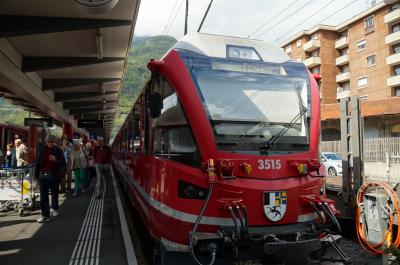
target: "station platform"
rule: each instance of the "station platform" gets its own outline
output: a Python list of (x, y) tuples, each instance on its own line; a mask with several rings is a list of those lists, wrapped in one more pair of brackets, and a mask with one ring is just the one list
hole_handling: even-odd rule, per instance
[(96, 179), (93, 179), (89, 190), (74, 198), (71, 193), (60, 194), (60, 203), (59, 216), (51, 218), (50, 222), (42, 224), (36, 222), (41, 216), (40, 209), (35, 210), (22, 217), (13, 212), (0, 213), (0, 264), (9, 265), (25, 265), (29, 264), (46, 265), (107, 265), (111, 264), (118, 265), (129, 265), (136, 264), (135, 256), (132, 247), (129, 243), (130, 239), (125, 220), (120, 220), (125, 218), (122, 208), (118, 190), (113, 174), (108, 178), (106, 192), (103, 198), (96, 199), (94, 190)]

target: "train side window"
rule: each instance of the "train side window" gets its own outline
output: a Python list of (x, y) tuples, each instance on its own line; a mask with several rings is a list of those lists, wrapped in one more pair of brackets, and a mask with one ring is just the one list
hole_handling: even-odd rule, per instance
[(141, 148), (141, 112), (141, 107), (140, 100), (141, 102), (140, 98), (137, 103), (135, 105), (133, 111), (132, 138), (133, 152), (136, 153), (140, 152)]
[(153, 154), (159, 156), (185, 164), (199, 168), (201, 159), (199, 151), (194, 139), (192, 132), (178, 98), (168, 82), (163, 78), (161, 84), (158, 88), (162, 98), (162, 107), (160, 116), (152, 121), (153, 136)]

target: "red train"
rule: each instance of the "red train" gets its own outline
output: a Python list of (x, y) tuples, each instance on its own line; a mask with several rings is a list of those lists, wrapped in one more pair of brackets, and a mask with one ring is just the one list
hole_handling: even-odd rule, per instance
[[(331, 200), (326, 199), (324, 192), (325, 177), (318, 160), (320, 129), (320, 105), (319, 90), (316, 82), (303, 63), (291, 61), (281, 50), (261, 41), (196, 33), (187, 35), (180, 41), (160, 60), (152, 60), (147, 64), (152, 76), (139, 95), (130, 114), (113, 142), (113, 148), (115, 153), (114, 164), (131, 198), (150, 234), (157, 242), (154, 258), (154, 264), (191, 264), (178, 258), (190, 257), (195, 264), (231, 264), (238, 260), (256, 260), (263, 263), (307, 264), (316, 260), (324, 260), (324, 245), (332, 239), (330, 235), (340, 233), (340, 226), (335, 216), (337, 212)], [(339, 256), (346, 260), (345, 255), (339, 251)]]

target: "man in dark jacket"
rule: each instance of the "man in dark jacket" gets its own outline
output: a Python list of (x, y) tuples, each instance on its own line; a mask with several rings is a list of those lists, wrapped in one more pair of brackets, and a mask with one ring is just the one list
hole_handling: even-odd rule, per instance
[(59, 209), (58, 200), (58, 185), (60, 173), (59, 170), (65, 166), (65, 161), (63, 151), (59, 147), (55, 145), (56, 137), (50, 134), (47, 138), (47, 144), (41, 148), (38, 157), (36, 164), (35, 178), (39, 179), (40, 187), (40, 202), (42, 217), (36, 221), (40, 223), (48, 222), (50, 217), (49, 198), (49, 189), (51, 190), (52, 198), (52, 204), (53, 212), (52, 214), (54, 217), (58, 215), (58, 207)]

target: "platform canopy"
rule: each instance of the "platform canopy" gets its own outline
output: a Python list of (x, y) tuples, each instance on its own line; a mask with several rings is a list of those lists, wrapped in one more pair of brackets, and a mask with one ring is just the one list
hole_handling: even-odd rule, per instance
[(104, 119), (104, 133), (107, 137), (110, 134), (115, 116), (118, 99), (130, 45), (138, 12), (140, 0), (0, 0), (0, 94), (5, 98), (27, 110), (43, 116), (49, 116), (61, 123), (69, 123), (77, 132), (77, 119)]

